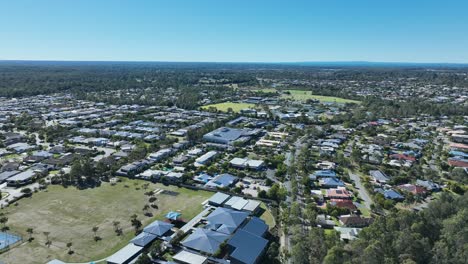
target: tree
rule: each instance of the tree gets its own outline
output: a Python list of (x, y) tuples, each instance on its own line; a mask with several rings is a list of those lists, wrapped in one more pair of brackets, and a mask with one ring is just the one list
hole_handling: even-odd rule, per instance
[(33, 228), (27, 228), (26, 232), (29, 234), (29, 238), (28, 240), (30, 243), (33, 239), (32, 234), (33, 236)]
[(50, 232), (46, 231), (42, 233), (46, 236), (46, 243), (45, 243), (49, 248), (52, 243), (49, 238)]
[(135, 263), (136, 264), (152, 264), (152, 262), (150, 258), (149, 258), (147, 254), (141, 254), (140, 256)]
[(117, 235), (118, 236), (122, 235), (122, 230), (120, 226), (120, 221), (113, 221), (114, 230)]
[(157, 259), (159, 257), (162, 252), (162, 244), (161, 240), (156, 240), (150, 247), (149, 252), (151, 256), (153, 259)]
[(147, 204), (145, 204), (142, 210), (146, 213), (144, 214), (149, 216), (151, 215), (148, 215), (148, 211), (150, 208), (151, 207)]
[(73, 244), (72, 242), (68, 242), (66, 245), (66, 246), (68, 249), (68, 254), (73, 254), (73, 250), (71, 248)]
[(136, 233), (139, 231), (142, 225), (141, 221), (135, 216), (137, 215), (132, 215), (131, 220), (131, 224), (134, 228)]
[(99, 228), (98, 226), (94, 226), (92, 229), (92, 231), (94, 234), (94, 240), (97, 241), (101, 240), (101, 239), (97, 234), (97, 233), (99, 229)]

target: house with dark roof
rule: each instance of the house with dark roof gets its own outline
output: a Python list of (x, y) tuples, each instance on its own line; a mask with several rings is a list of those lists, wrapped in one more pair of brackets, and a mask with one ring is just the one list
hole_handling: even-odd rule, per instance
[(331, 188), (344, 187), (345, 185), (342, 181), (334, 177), (329, 177), (331, 178), (324, 178), (320, 180), (319, 181), (319, 185), (324, 188)]
[(339, 221), (343, 226), (348, 227), (353, 227), (360, 228), (368, 226), (373, 222), (373, 219), (371, 218), (364, 218), (358, 215), (343, 215), (339, 217)]
[(252, 264), (258, 263), (268, 244), (268, 240), (262, 237), (249, 232), (243, 229), (242, 229), (237, 232), (234, 235), (228, 242), (229, 254), (229, 258), (233, 264), (237, 263)]
[(206, 217), (207, 223), (206, 228), (222, 233), (226, 234), (230, 234), (234, 233), (237, 228), (242, 225), (247, 218), (248, 217), (248, 213), (220, 207), (218, 207), (208, 216)]
[(26, 184), (31, 183), (36, 176), (36, 172), (32, 170), (28, 170), (23, 172), (22, 172), (10, 177), (6, 179), (8, 186), (14, 186), (16, 187), (21, 186)]
[(141, 232), (140, 234), (133, 238), (130, 242), (137, 246), (144, 247), (145, 247), (152, 243), (157, 237), (156, 235), (149, 233), (145, 232)]
[(1, 173), (0, 174), (0, 184), (4, 182), (9, 178), (21, 172), (19, 171), (14, 170), (12, 171), (5, 171)]
[(384, 195), (384, 198), (399, 201), (404, 199), (404, 196), (403, 196), (399, 193), (392, 189), (385, 189), (387, 190), (381, 189), (376, 189), (376, 192), (378, 192)]
[(441, 189), (440, 185), (431, 181), (419, 180), (420, 179), (416, 180), (416, 185), (423, 187), (429, 191), (437, 191), (441, 190)]
[(163, 237), (167, 235), (174, 225), (172, 224), (157, 220), (156, 220), (144, 228), (143, 231), (144, 232), (155, 235), (155, 236), (159, 237)]
[(372, 177), (375, 182), (380, 183), (385, 183), (389, 181), (390, 179), (386, 174), (379, 170), (371, 170), (370, 172), (369, 170), (369, 175)]
[(229, 235), (208, 229), (200, 228), (196, 228), (193, 233), (189, 235), (186, 239), (181, 242), (183, 246), (197, 251), (204, 252), (210, 254), (214, 254), (219, 248), (222, 243), (229, 239)]
[(252, 217), (248, 223), (243, 227), (241, 228), (244, 230), (255, 235), (263, 237), (268, 230), (268, 225), (266, 225), (265, 221), (257, 217)]
[(330, 170), (318, 170), (311, 174), (317, 178), (326, 178), (335, 177), (337, 176), (335, 172), (336, 171)]

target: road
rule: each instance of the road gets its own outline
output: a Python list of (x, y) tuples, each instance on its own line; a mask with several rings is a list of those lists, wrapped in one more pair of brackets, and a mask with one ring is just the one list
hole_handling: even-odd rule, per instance
[[(292, 152), (287, 152), (285, 155), (285, 159), (284, 163), (289, 167), (293, 165), (293, 160), (295, 160), (299, 154), (302, 148), (305, 145), (304, 140), (306, 139), (306, 135), (296, 140), (294, 144), (294, 156)], [(285, 181), (283, 185), (286, 189), (288, 193), (286, 200), (287, 203), (290, 204), (295, 201), (292, 199), (292, 188), (290, 179), (295, 179), (299, 183), (301, 182), (301, 178), (296, 172), (292, 175), (287, 175), (289, 180)], [(291, 239), (291, 235), (287, 233), (282, 232), (280, 237), (281, 247), (286, 248), (290, 253), (292, 250)], [(301, 214), (300, 218), (302, 219), (302, 211), (304, 208), (304, 204), (302, 201), (303, 189), (300, 183), (298, 187), (296, 196), (296, 202), (300, 204), (301, 210)], [(288, 258), (286, 263), (290, 264), (292, 259)], [(301, 226), (304, 227), (304, 225)]]
[(355, 182), (356, 189), (358, 190), (359, 194), (359, 195), (363, 201), (366, 208), (370, 210), (371, 207), (370, 207), (372, 203), (373, 203), (371, 198), (364, 186), (363, 186), (360, 178), (359, 175), (349, 172), (348, 172), (351, 179), (352, 180)]

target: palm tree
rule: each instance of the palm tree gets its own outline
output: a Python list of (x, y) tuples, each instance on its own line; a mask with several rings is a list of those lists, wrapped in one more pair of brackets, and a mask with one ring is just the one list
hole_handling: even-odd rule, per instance
[(113, 221), (114, 230), (118, 236), (122, 234), (122, 231), (120, 227), (120, 222), (118, 221)]
[(66, 245), (68, 249), (68, 254), (72, 254), (73, 252), (71, 248), (73, 244), (72, 242), (68, 242)]
[(99, 240), (99, 237), (97, 236), (97, 232), (99, 229), (99, 227), (98, 226), (94, 226), (92, 229), (92, 230), (94, 234), (94, 240), (97, 241)]
[(48, 231), (42, 233), (46, 236), (46, 243), (45, 244), (49, 247), (51, 245), (51, 241), (49, 239), (50, 232), (46, 232)]
[(32, 236), (33, 232), (33, 228), (29, 228), (25, 231), (29, 234), (29, 239), (27, 239), (31, 242), (33, 240)]
[(8, 217), (6, 216), (2, 213), (0, 216), (0, 222), (5, 228), (6, 226), (7, 221), (8, 223)]
[(149, 208), (150, 210), (150, 206), (147, 204), (145, 204), (143, 208), (143, 210), (145, 213), (146, 216), (148, 213)]

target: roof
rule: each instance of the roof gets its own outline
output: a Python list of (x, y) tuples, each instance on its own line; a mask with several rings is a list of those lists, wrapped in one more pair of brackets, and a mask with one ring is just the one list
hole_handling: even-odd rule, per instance
[(122, 264), (133, 258), (142, 251), (143, 248), (141, 246), (137, 246), (131, 243), (130, 243), (118, 251), (108, 258), (107, 257), (107, 262), (113, 263)]
[(175, 260), (179, 262), (193, 264), (201, 264), (205, 263), (208, 259), (208, 257), (203, 256), (184, 250), (181, 251), (172, 257)]
[(352, 197), (351, 196), (350, 192), (344, 188), (338, 188), (334, 189), (328, 189), (327, 192), (327, 196), (330, 197), (348, 198)]
[(220, 205), (224, 203), (228, 198), (229, 200), (230, 195), (219, 192), (218, 192), (212, 196), (209, 200), (210, 203), (212, 203)]
[(245, 199), (241, 197), (236, 196), (232, 196), (225, 204), (225, 205), (230, 207), (236, 210), (242, 210), (243, 207), (247, 205), (248, 201)]
[(384, 197), (388, 199), (403, 199), (404, 197), (400, 194), (394, 190), (390, 189), (391, 190), (384, 190), (383, 193)]
[(372, 170), (368, 172), (374, 179), (375, 180), (381, 182), (385, 182), (389, 181), (389, 180), (388, 176), (384, 174), (384, 173), (379, 170)]
[(342, 208), (346, 208), (351, 210), (355, 210), (356, 208), (356, 207), (352, 201), (353, 200), (345, 199), (331, 199), (330, 202), (331, 205)]
[(233, 158), (230, 162), (231, 165), (239, 167), (246, 167), (257, 168), (263, 166), (264, 162), (265, 161), (259, 160), (255, 160), (247, 158)]
[(364, 227), (370, 225), (373, 221), (373, 219), (371, 218), (363, 218), (357, 215), (342, 215), (344, 216), (340, 216), (339, 219), (343, 224), (344, 226), (359, 227)]
[(332, 177), (330, 178), (325, 178), (320, 181), (321, 186), (322, 185), (329, 186), (344, 186), (344, 183), (336, 178)]
[(210, 151), (206, 153), (201, 156), (195, 160), (198, 163), (202, 164), (210, 160), (218, 154), (218, 152), (216, 151)]
[(57, 259), (54, 259), (46, 263), (49, 264), (64, 264), (66, 263)]
[(156, 220), (144, 228), (143, 231), (149, 233), (153, 234), (157, 236), (162, 236), (171, 229), (174, 225), (167, 223), (162, 221)]
[(227, 240), (229, 237), (229, 235), (202, 228), (198, 228), (183, 241), (180, 243), (185, 246), (193, 249), (211, 254), (214, 254), (219, 248), (220, 244)]
[(268, 225), (261, 219), (257, 217), (252, 217), (251, 220), (241, 229), (243, 230), (258, 236), (263, 236), (268, 229)]
[(261, 237), (241, 229), (228, 241), (228, 245), (229, 245), (235, 248), (230, 255), (230, 257), (247, 264), (252, 264), (256, 262), (259, 258), (265, 249), (269, 241)]
[(234, 183), (238, 178), (232, 175), (228, 174), (221, 174), (210, 180), (206, 185), (206, 186), (211, 187), (222, 187), (220, 188), (228, 187)]
[(19, 171), (14, 170), (12, 171), (7, 171), (0, 173), (0, 182), (5, 180), (19, 173)]
[(32, 170), (28, 170), (23, 172), (22, 172), (11, 177), (6, 180), (9, 181), (13, 181), (11, 182), (20, 181), (24, 181), (29, 179), (35, 176), (35, 172)]
[(144, 247), (146, 246), (156, 239), (158, 237), (155, 235), (150, 233), (142, 232), (131, 240), (130, 242), (138, 246)]
[(233, 210), (225, 208), (218, 207), (206, 218), (208, 222), (207, 228), (228, 234), (232, 234), (245, 220), (248, 216), (248, 213)]
[(336, 173), (332, 170), (318, 170), (313, 173), (314, 176), (319, 177), (336, 177)]
[(173, 220), (178, 220), (178, 219), (181, 215), (181, 213), (172, 211), (168, 213), (164, 216), (168, 219)]
[(260, 202), (259, 201), (251, 200), (246, 200), (249, 202), (241, 209), (245, 211), (253, 212), (260, 206)]
[(412, 193), (416, 195), (421, 194), (422, 194), (426, 193), (426, 189), (423, 188), (423, 187), (411, 184), (402, 184), (404, 185), (399, 185), (398, 188), (401, 189), (405, 190)]
[(244, 131), (241, 129), (236, 129), (224, 127), (222, 127), (215, 130), (204, 135), (204, 139), (209, 141), (211, 140), (215, 140), (215, 142), (218, 138), (220, 141), (229, 142), (236, 140), (244, 134)]

